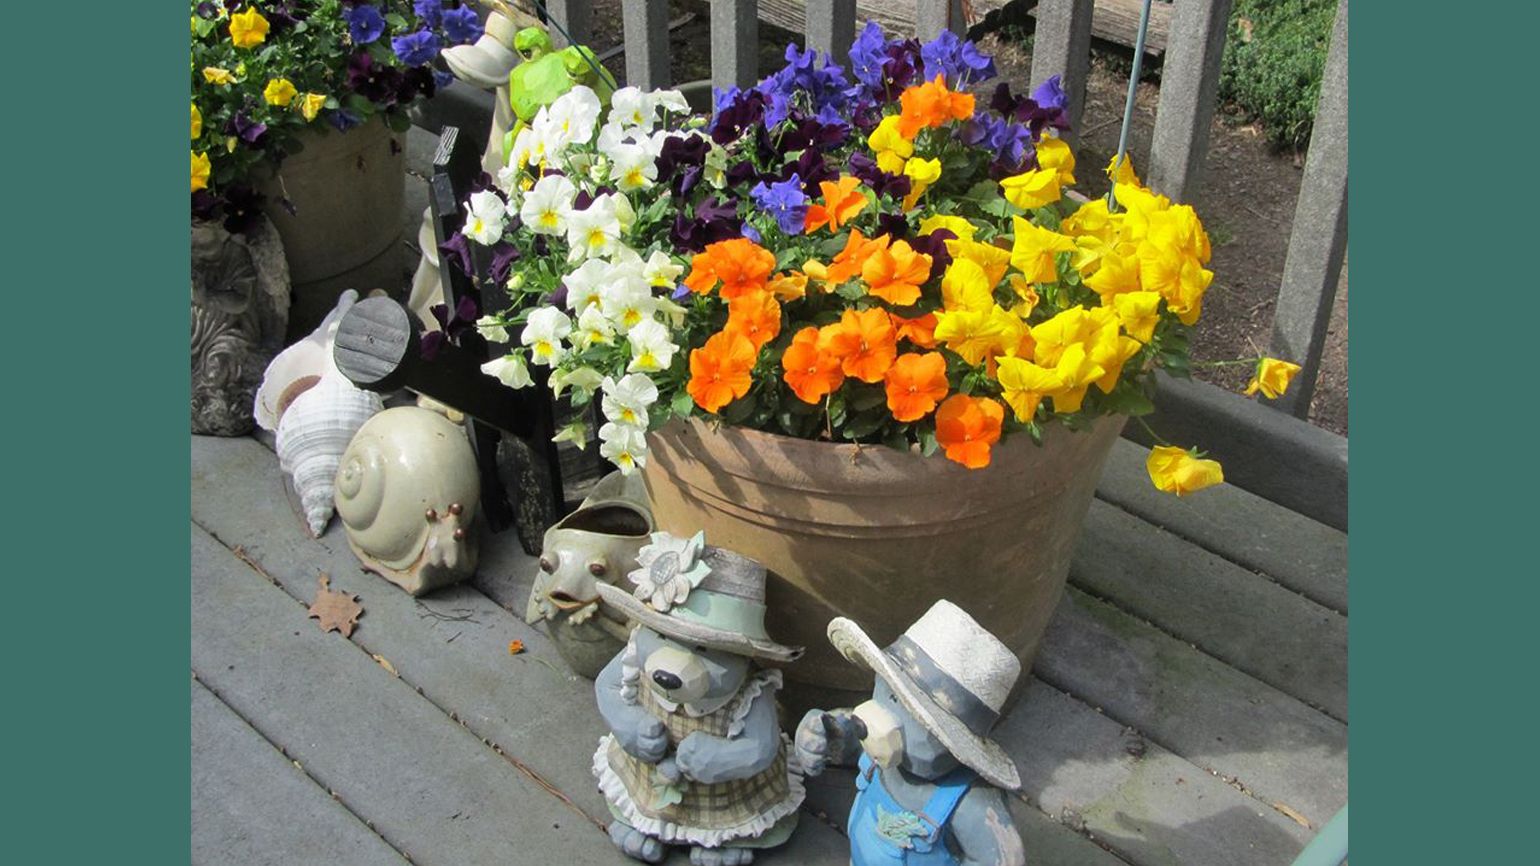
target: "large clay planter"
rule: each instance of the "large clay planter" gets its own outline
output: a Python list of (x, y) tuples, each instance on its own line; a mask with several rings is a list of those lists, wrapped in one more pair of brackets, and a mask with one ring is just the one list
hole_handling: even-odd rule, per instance
[(848, 699), (871, 689), (871, 675), (844, 661), (824, 637), (828, 620), (841, 614), (856, 621), (884, 646), (942, 597), (955, 601), (1009, 646), (1029, 669), (1043, 632), (1061, 596), (1076, 541), (1103, 465), (1125, 419), (1114, 415), (1079, 433), (1052, 424), (1039, 447), (1023, 434), (996, 445), (990, 467), (972, 471), (938, 455), (929, 458), (884, 447), (815, 442), (726, 426), (714, 429), (696, 420), (672, 423), (651, 434), (645, 474), (658, 529), (684, 535), (703, 529), (709, 542), (757, 558), (770, 569), (768, 630), (777, 641), (806, 646), (806, 655), (787, 669), (789, 705)]
[[(405, 171), (404, 148), (379, 117), (346, 132), (320, 126), (303, 138), (303, 150), (285, 159), (275, 175), (261, 186), (266, 199), (265, 211), (283, 240), (293, 288), (293, 302), (289, 317), (290, 339), (309, 333), (331, 309), (343, 291), (356, 288), (362, 297), (378, 287), (398, 296), (403, 291), (406, 278), (401, 237)], [(285, 197), (295, 206), (292, 214), (280, 204)]]

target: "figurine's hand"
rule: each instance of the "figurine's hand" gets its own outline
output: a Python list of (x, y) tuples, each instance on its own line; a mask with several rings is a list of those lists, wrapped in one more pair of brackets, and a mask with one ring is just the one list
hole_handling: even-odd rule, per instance
[(679, 770), (686, 779), (699, 780), (701, 772), (710, 764), (717, 749), (717, 738), (700, 732), (694, 732), (683, 739), (676, 750), (675, 757)]
[(654, 764), (658, 763), (666, 754), (669, 743), (664, 722), (649, 715), (643, 715), (638, 721), (633, 742), (634, 748), (630, 750), (633, 755), (644, 762)]
[(814, 708), (806, 713), (798, 726), (794, 740), (794, 745), (796, 756), (805, 774), (811, 776), (821, 775), (827, 765), (829, 745), (827, 733), (823, 721), (824, 712)]
[(683, 776), (676, 757), (669, 757), (662, 760), (656, 764), (657, 774), (670, 784), (678, 783)]

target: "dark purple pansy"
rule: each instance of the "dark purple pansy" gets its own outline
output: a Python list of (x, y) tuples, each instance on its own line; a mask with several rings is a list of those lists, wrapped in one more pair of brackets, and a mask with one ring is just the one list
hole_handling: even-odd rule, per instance
[(262, 196), (251, 187), (241, 183), (234, 183), (222, 189), (223, 200), (223, 223), (226, 230), (232, 233), (244, 232), (252, 226), (261, 212)]
[(432, 97), (437, 88), (433, 70), (425, 65), (405, 70), (400, 76), (396, 94), (396, 101), (403, 104), (413, 102), (418, 96), (427, 97)]
[(850, 172), (873, 190), (876, 195), (881, 196), (885, 195), (900, 198), (908, 194), (912, 187), (911, 181), (907, 176), (890, 174), (881, 170), (871, 155), (858, 151), (851, 154), (848, 160)]
[(877, 216), (877, 235), (888, 235), (892, 241), (908, 237), (909, 229), (907, 217), (901, 213), (882, 213)]
[(915, 251), (932, 256), (931, 273), (936, 274), (944, 272), (951, 262), (952, 257), (946, 245), (946, 241), (955, 239), (957, 234), (947, 229), (936, 229), (927, 235), (917, 236), (910, 240), (910, 245)]
[(254, 121), (243, 111), (237, 111), (235, 115), (225, 124), (225, 134), (235, 136), (259, 149), (265, 145), (264, 137), (267, 131), (266, 124)]
[(479, 315), (478, 305), (471, 296), (463, 296), (457, 303), (452, 316), (446, 304), (434, 305), (428, 310), (440, 326), (440, 330), (427, 332), (422, 335), (420, 343), (421, 356), (426, 360), (433, 361), (446, 343), (458, 343), (462, 337), (468, 333), (474, 333), (474, 324)]
[(360, 118), (352, 112), (345, 109), (339, 109), (328, 113), (328, 119), (337, 130), (342, 131), (346, 131), (357, 126), (362, 122)]
[(453, 261), (463, 273), (469, 276), (474, 276), (474, 269), (471, 254), (466, 236), (462, 233), (457, 231), (447, 240), (439, 245), (442, 260), (446, 255), (448, 261)]
[(504, 241), (500, 241), (492, 247), (492, 257), (489, 267), (489, 275), (492, 282), (498, 285), (503, 285), (507, 279), (513, 263), (519, 259), (521, 254), (515, 246)]
[(698, 135), (674, 135), (665, 139), (660, 149), (656, 164), (659, 182), (667, 182), (674, 177), (680, 167), (701, 166), (710, 150), (710, 144), (708, 140)]
[(735, 204), (712, 197), (697, 206), (694, 217), (688, 217), (683, 213), (678, 214), (670, 231), (670, 237), (677, 248), (691, 252), (700, 252), (709, 244), (741, 236), (743, 224), (737, 213)]
[(347, 84), (350, 89), (375, 103), (388, 106), (393, 103), (401, 78), (401, 72), (389, 66), (377, 63), (368, 52), (360, 51), (350, 56), (347, 71)]

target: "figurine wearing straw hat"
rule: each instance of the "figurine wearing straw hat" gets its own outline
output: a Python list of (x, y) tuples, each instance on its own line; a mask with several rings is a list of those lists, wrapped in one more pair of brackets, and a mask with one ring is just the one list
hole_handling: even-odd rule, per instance
[(773, 641), (764, 630), (766, 569), (756, 561), (727, 550), (705, 545), (702, 534), (684, 540), (660, 531), (636, 556), (640, 567), (628, 575), (634, 592), (604, 582), (596, 585), (602, 600), (637, 623), (626, 646), (599, 675), (594, 685), (599, 709), (612, 731), (601, 739), (592, 769), (615, 817), (609, 829), (612, 840), (629, 856), (650, 863), (661, 862), (670, 846), (688, 846), (695, 866), (739, 866), (753, 861), (755, 850), (783, 844), (794, 829), (804, 790), (789, 738), (781, 731), (775, 704), (782, 672), (760, 667), (761, 662), (789, 663), (802, 651)]
[(890, 646), (880, 649), (856, 623), (842, 617), (830, 622), (827, 636), (845, 657), (877, 674), (873, 698), (850, 711), (810, 711), (802, 720), (796, 736), (796, 757), (808, 775), (818, 775), (828, 762), (845, 763), (859, 753), (856, 796), (847, 825), (853, 866), (900, 864), (907, 866), (1018, 866), (1025, 863), (1023, 847), (1001, 790), (1020, 787), (1018, 772), (1007, 752), (988, 737), (1020, 672), (1020, 662), (1009, 649), (955, 604), (941, 599)]

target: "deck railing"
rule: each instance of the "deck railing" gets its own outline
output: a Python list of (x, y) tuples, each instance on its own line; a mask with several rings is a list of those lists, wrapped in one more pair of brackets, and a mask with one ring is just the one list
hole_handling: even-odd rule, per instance
[[(1346, 247), (1347, 177), (1347, 0), (1339, 2), (1276, 308), (1270, 354), (1300, 363), (1303, 369), (1288, 393), (1271, 405), (1304, 419), (1313, 396)], [(1149, 186), (1179, 202), (1199, 198), (1232, 0), (1174, 0), (1147, 176)], [(1054, 74), (1062, 74), (1072, 123), (1078, 128), (1088, 79), (1093, 0), (1038, 0), (1030, 85), (1034, 86)], [(758, 79), (758, 0), (711, 0), (711, 66), (714, 86), (749, 85)], [(624, 0), (623, 17), (627, 83), (650, 89), (671, 84), (667, 0)], [(856, 0), (805, 0), (806, 45), (842, 58), (856, 33)], [(916, 36), (926, 41), (948, 28), (961, 33), (964, 27), (960, 0), (915, 0)], [(550, 15), (580, 43), (590, 37), (589, 0), (543, 0)]]

